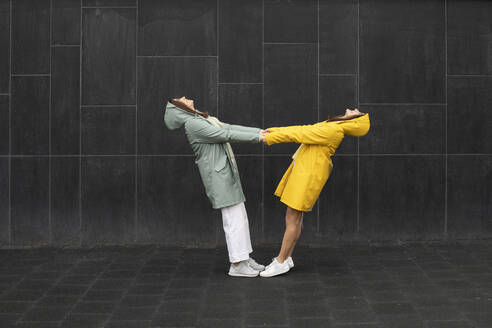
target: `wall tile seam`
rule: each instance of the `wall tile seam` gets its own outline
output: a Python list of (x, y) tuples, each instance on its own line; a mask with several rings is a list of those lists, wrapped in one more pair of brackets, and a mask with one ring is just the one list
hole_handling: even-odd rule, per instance
[(219, 52), (220, 46), (219, 48), (220, 43), (219, 28), (219, 0), (215, 0), (216, 10), (216, 53), (217, 55), (211, 58), (216, 58), (216, 86), (215, 84), (216, 92), (216, 106), (217, 117), (220, 117), (219, 98), (219, 83), (220, 85), (219, 76)]
[(82, 81), (82, 73), (83, 51), (83, 12), (82, 8), (83, 4), (83, 0), (80, 0), (80, 18), (79, 25), (80, 23), (79, 46), (79, 166), (78, 197), (78, 204), (79, 226), (79, 232), (78, 230), (79, 238), (79, 247), (83, 246), (82, 245), (82, 227), (83, 229), (82, 214)]
[(317, 42), (263, 42), (264, 45), (316, 45), (319, 43)]
[(434, 153), (436, 154), (430, 153), (418, 153), (414, 154), (408, 153), (393, 153), (389, 154), (381, 153), (371, 153), (373, 154), (367, 153), (361, 153), (357, 156), (362, 157), (369, 157), (373, 156), (378, 157), (400, 157), (427, 156), (431, 156), (436, 157), (443, 156), (447, 155), (443, 153)]
[(222, 85), (261, 85), (265, 83), (261, 82), (220, 82), (217, 84)]
[(372, 103), (368, 102), (363, 102), (365, 103), (360, 103), (360, 105), (365, 106), (377, 105), (378, 106), (424, 106), (444, 106), (447, 104), (445, 103), (390, 103), (392, 102), (382, 103), (376, 102)]
[(50, 79), (49, 77), (48, 112), (48, 151), (50, 156), (48, 158), (48, 245), (52, 245), (52, 209), (51, 205), (52, 201), (52, 187), (51, 178), (52, 162), (51, 164), (52, 142), (51, 120), (52, 100), (52, 59), (53, 53), (51, 45), (52, 45), (53, 23), (53, 0), (50, 0), (50, 6), (49, 39), (49, 71)]
[[(322, 76), (332, 76), (337, 77), (335, 76), (345, 77), (343, 76), (352, 77), (350, 76), (355, 77), (359, 75), (360, 74), (354, 73), (320, 73), (317, 75)], [(318, 45), (319, 47), (319, 44)]]
[(492, 78), (492, 74), (446, 74), (446, 77), (449, 78), (463, 78), (470, 77), (470, 78), (474, 77), (485, 78)]
[[(320, 0), (316, 1), (317, 8), (316, 12), (317, 12), (316, 20), (317, 30), (317, 121), (320, 122)], [(316, 212), (316, 233), (320, 233), (320, 205), (318, 200), (316, 203), (317, 214)]]
[[(264, 116), (265, 111), (264, 107), (265, 99), (265, 57), (264, 53), (265, 47), (265, 32), (264, 34), (265, 26), (265, 0), (262, 0), (262, 83), (262, 127), (266, 126), (265, 125), (265, 114)], [(261, 239), (264, 243), (265, 239), (265, 182), (264, 184), (265, 179), (265, 145), (262, 145), (262, 180), (261, 193), (262, 191), (261, 204), (262, 207), (261, 212)]]
[(11, 179), (12, 171), (11, 164), (12, 142), (12, 130), (11, 126), (12, 116), (12, 29), (13, 5), (12, 0), (9, 0), (9, 143), (8, 166), (8, 230), (9, 228), (8, 237), (8, 244), (11, 248), (12, 244), (12, 222), (11, 197), (12, 192)]
[[(337, 154), (330, 156), (333, 157), (354, 156), (443, 156), (446, 154), (442, 153), (408, 153), (356, 153), (348, 153), (344, 154)], [(265, 157), (273, 157), (292, 156), (292, 153), (287, 153), (283, 154), (266, 154)], [(481, 155), (479, 154), (469, 154), (472, 155)], [(484, 155), (491, 155), (489, 154), (481, 154)], [(459, 155), (463, 155), (461, 154), (456, 154)]]
[[(359, 109), (361, 104), (360, 101), (360, 0), (357, 0), (357, 44), (356, 52), (357, 59), (356, 76), (356, 80), (357, 86), (356, 84), (357, 101), (358, 107)], [(361, 139), (357, 138), (357, 172), (357, 187), (356, 185), (357, 190), (356, 221), (356, 234), (360, 233), (360, 140)]]
[(90, 108), (97, 108), (112, 109), (116, 110), (118, 109), (122, 109), (129, 108), (126, 110), (131, 110), (138, 106), (136, 105), (123, 104), (117, 105), (119, 104), (115, 104), (113, 105), (82, 105), (80, 106), (82, 110), (90, 110)]
[[(138, 214), (139, 210), (138, 205), (138, 149), (138, 107), (139, 106), (135, 105), (135, 141), (135, 158), (134, 162), (135, 172), (134, 176), (135, 192), (134, 206), (135, 210), (134, 216), (134, 220), (135, 236), (134, 240), (137, 244), (139, 240), (139, 218)], [(135, 21), (135, 99), (136, 105), (138, 98), (138, 60), (136, 60), (138, 53), (138, 46), (139, 24), (139, 2), (140, 1), (136, 0)]]
[(139, 7), (135, 6), (82, 6), (81, 9), (136, 9)]
[[(196, 155), (190, 154), (84, 154), (80, 155), (53, 155), (50, 157), (106, 157), (132, 157), (136, 156), (141, 157), (193, 157)], [(13, 157), (48, 157), (48, 155), (16, 155), (14, 156), (10, 156)]]
[[(215, 19), (216, 17), (216, 83), (215, 87), (216, 91), (216, 107), (217, 117), (220, 119), (219, 93), (219, 85), (220, 87), (219, 80), (220, 76), (219, 63), (219, 58), (220, 54), (219, 51), (220, 47), (219, 22), (219, 9), (220, 5), (219, 0), (216, 0), (215, 4), (216, 6), (216, 14)], [(220, 230), (217, 224), (217, 228), (215, 230), (215, 246), (217, 246), (218, 245), (219, 233)]]
[[(11, 155), (5, 154), (0, 156), (0, 158), (47, 158), (76, 157), (135, 157), (133, 156), (142, 157), (193, 157), (196, 155), (190, 154), (81, 154), (83, 155), (75, 154), (54, 154), (50, 155), (36, 154), (23, 154)], [(360, 153), (359, 156), (367, 157), (372, 156), (380, 156), (378, 157), (387, 156), (446, 156), (446, 153)], [(288, 157), (292, 156), (292, 153), (272, 154), (263, 154), (259, 153), (255, 154), (243, 154), (239, 153), (234, 156), (239, 157)], [(492, 156), (492, 153), (448, 153), (447, 156)], [(357, 153), (346, 153), (344, 154), (336, 154), (330, 157), (351, 157), (358, 156)]]
[(72, 47), (78, 47), (81, 45), (79, 44), (53, 44), (49, 47), (54, 48)]
[[(130, 154), (81, 154), (83, 155), (75, 154), (59, 154), (45, 155), (41, 154), (35, 155), (0, 155), (0, 158), (60, 158), (76, 158), (83, 157), (81, 158), (88, 157), (136, 157), (134, 156), (141, 157), (195, 157), (191, 154), (136, 154), (132, 153)], [(263, 156), (262, 154), (236, 154), (236, 157), (258, 157)], [(289, 156), (292, 154), (281, 155), (284, 156)]]
[(445, 150), (444, 171), (444, 221), (443, 232), (446, 236), (448, 232), (448, 89), (448, 57), (448, 44), (447, 40), (448, 36), (448, 19), (447, 4), (447, 0), (444, 0), (444, 52), (444, 71), (445, 75), (444, 80), (444, 95), (445, 99), (444, 116), (444, 146)]
[(139, 55), (135, 57), (138, 59), (157, 58), (215, 58), (219, 57), (216, 55)]
[(51, 74), (49, 73), (42, 73), (38, 74), (11, 74), (11, 77), (51, 77)]

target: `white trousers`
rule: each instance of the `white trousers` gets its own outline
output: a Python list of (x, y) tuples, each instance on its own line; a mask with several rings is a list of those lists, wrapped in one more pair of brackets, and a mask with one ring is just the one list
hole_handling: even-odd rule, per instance
[(252, 251), (250, 236), (249, 225), (247, 214), (245, 207), (244, 202), (240, 202), (242, 203), (222, 208), (221, 209), (223, 225), (230, 263), (234, 263), (249, 259), (249, 255)]

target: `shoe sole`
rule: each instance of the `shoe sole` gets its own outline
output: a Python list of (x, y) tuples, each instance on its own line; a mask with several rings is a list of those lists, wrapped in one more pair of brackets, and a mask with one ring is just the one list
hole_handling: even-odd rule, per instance
[(235, 277), (256, 277), (260, 274), (258, 273), (255, 275), (242, 274), (236, 273), (228, 273), (228, 275)]
[(266, 278), (273, 277), (277, 276), (282, 275), (290, 271), (290, 270), (291, 269), (287, 270), (284, 272), (273, 275), (265, 276), (260, 274), (260, 276)]

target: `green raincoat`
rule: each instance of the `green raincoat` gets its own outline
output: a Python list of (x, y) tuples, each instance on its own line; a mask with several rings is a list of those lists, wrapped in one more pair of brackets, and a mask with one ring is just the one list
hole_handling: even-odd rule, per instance
[(227, 142), (241, 142), (260, 143), (259, 139), (260, 129), (228, 124), (221, 122), (222, 128), (218, 127), (208, 120), (197, 114), (193, 114), (183, 110), (168, 102), (166, 106), (164, 118), (165, 125), (171, 130), (175, 130), (184, 126), (186, 135), (196, 157), (195, 162), (198, 167), (205, 189), (207, 195), (212, 204), (212, 208), (216, 209), (237, 204), (245, 201), (245, 197), (242, 188), (237, 166), (233, 156), (227, 150)]

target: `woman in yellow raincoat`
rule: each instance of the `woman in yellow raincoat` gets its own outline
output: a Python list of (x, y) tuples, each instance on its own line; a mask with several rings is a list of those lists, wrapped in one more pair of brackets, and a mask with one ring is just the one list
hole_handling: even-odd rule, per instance
[(359, 112), (358, 109), (351, 110), (347, 109), (344, 115), (332, 117), (327, 120), (311, 125), (304, 125), (269, 128), (263, 139), (264, 144), (271, 145), (277, 143), (294, 142), (302, 144), (293, 156), (293, 160), (285, 173), (276, 189), (274, 194), (279, 197), (281, 202), (287, 205), (286, 218), (286, 227), (280, 252), (268, 267), (259, 274), (264, 277), (270, 277), (285, 273), (294, 265), (291, 257), (295, 244), (301, 233), (303, 212), (311, 211), (332, 170), (332, 164), (331, 157), (335, 152), (345, 135), (360, 137), (366, 135), (370, 127), (369, 114)]

